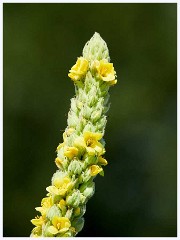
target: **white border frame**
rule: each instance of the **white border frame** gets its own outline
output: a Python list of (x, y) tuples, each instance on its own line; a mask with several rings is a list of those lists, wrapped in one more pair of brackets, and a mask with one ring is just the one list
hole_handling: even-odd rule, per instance
[[(98, 0), (99, 1), (91, 0), (84, 1), (80, 0), (62, 1), (56, 0), (50, 1), (46, 0), (30, 1), (21, 1), (5, 0), (7, 1), (0, 0), (0, 24), (2, 31), (0, 31), (0, 51), (1, 55), (0, 62), (0, 71), (1, 75), (0, 82), (0, 94), (1, 92), (0, 101), (0, 106), (2, 106), (0, 109), (0, 132), (2, 133), (2, 137), (0, 139), (0, 153), (1, 171), (0, 171), (2, 182), (0, 194), (0, 212), (1, 216), (0, 221), (0, 237), (4, 239), (18, 239), (21, 237), (3, 237), (3, 7), (3, 3), (176, 3), (177, 5), (177, 93), (180, 93), (179, 74), (180, 64), (178, 60), (178, 56), (180, 55), (180, 51), (178, 45), (180, 37), (180, 32), (179, 34), (178, 28), (180, 21), (179, 15), (180, 11), (180, 3), (176, 0), (157, 0), (159, 1), (153, 0), (123, 0), (116, 1)], [(180, 227), (178, 227), (180, 213), (179, 204), (179, 193), (177, 190), (177, 202), (178, 206), (177, 207), (177, 237), (115, 237), (121, 240), (128, 240), (133, 238), (133, 240), (139, 239), (143, 240), (146, 239), (150, 240), (163, 239), (169, 239), (167, 240), (175, 239), (179, 239), (180, 235)], [(180, 186), (180, 176), (179, 178), (180, 170), (178, 162), (179, 154), (178, 153), (177, 161), (177, 186)], [(178, 126), (177, 131), (177, 154), (179, 150), (178, 138), (180, 134), (180, 130)], [(91, 240), (98, 239), (97, 237), (86, 237)], [(177, 103), (179, 107), (180, 99), (177, 94)], [(179, 124), (180, 114), (178, 110), (178, 112), (177, 119)], [(24, 237), (20, 239), (27, 239), (30, 237)], [(40, 238), (38, 239), (51, 239), (53, 238)], [(104, 236), (99, 238), (104, 240)], [(76, 237), (76, 239), (81, 239), (80, 237)], [(109, 236), (108, 239), (112, 239)], [(67, 237), (63, 239), (68, 239)]]

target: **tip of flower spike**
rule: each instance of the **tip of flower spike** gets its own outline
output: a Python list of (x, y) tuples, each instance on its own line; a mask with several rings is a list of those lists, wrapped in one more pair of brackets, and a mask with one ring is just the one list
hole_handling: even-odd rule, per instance
[(109, 52), (106, 42), (102, 39), (99, 33), (95, 32), (91, 39), (85, 44), (85, 46), (83, 50), (83, 57), (90, 61), (106, 59), (108, 61), (110, 61)]

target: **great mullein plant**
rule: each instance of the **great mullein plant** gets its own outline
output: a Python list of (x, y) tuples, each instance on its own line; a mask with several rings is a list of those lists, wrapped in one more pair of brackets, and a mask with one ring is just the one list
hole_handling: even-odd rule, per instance
[(91, 39), (86, 44), (83, 50), (83, 56), (79, 57), (74, 65), (71, 69), (68, 75), (74, 83), (76, 96), (71, 99), (71, 105), (69, 110), (67, 123), (68, 125), (63, 134), (63, 143), (60, 143), (57, 148), (57, 156), (55, 160), (58, 170), (53, 174), (51, 185), (45, 189), (48, 191), (47, 196), (41, 200), (41, 207), (35, 208), (41, 214), (31, 221), (35, 226), (31, 233), (31, 237), (69, 237), (76, 236), (82, 230), (84, 223), (83, 215), (85, 214), (87, 201), (93, 196), (95, 189), (95, 185), (94, 180), (97, 174), (104, 175), (103, 166), (107, 165), (107, 161), (104, 157), (105, 151), (105, 142), (103, 138), (105, 132), (105, 128), (107, 120), (105, 115), (109, 108), (109, 88), (117, 83), (116, 74), (113, 65), (110, 61), (109, 52), (105, 41), (101, 38), (99, 34), (95, 33)]

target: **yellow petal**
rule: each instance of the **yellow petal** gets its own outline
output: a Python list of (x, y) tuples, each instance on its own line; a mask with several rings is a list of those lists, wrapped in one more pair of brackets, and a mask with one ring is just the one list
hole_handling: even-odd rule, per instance
[(64, 195), (67, 191), (67, 189), (59, 189), (58, 194), (59, 195), (64, 196)]
[(111, 81), (109, 81), (109, 85), (111, 86), (116, 84), (117, 82), (117, 80), (115, 79)]
[(60, 143), (57, 148), (57, 151), (61, 149), (64, 145), (64, 143)]
[(43, 208), (41, 207), (36, 207), (36, 209), (35, 207), (36, 211), (42, 212), (43, 210)]
[(96, 64), (96, 68), (99, 76), (103, 81), (110, 82), (115, 80), (115, 76), (116, 72), (114, 70), (113, 64), (108, 62), (106, 61), (108, 60), (103, 59), (101, 60), (100, 60), (99, 64)]
[(75, 130), (74, 128), (68, 128), (67, 130), (67, 134), (68, 136), (72, 134)]
[(80, 207), (78, 207), (74, 209), (74, 213), (76, 217), (77, 216), (81, 213), (81, 211)]
[(81, 148), (85, 148), (86, 146), (86, 144), (83, 137), (77, 137), (74, 142), (74, 146)]
[(54, 216), (52, 220), (52, 224), (56, 227), (56, 226), (60, 219), (60, 217), (56, 216)]
[(69, 177), (66, 177), (62, 178), (56, 177), (55, 179), (54, 177), (53, 184), (54, 186), (58, 188), (59, 188), (63, 187), (61, 188), (66, 187), (67, 184), (71, 182), (69, 181), (71, 181)]
[(103, 169), (97, 165), (92, 165), (90, 168), (90, 172), (91, 176), (94, 176), (101, 172)]
[(64, 211), (66, 208), (66, 203), (64, 199), (61, 199), (59, 203), (59, 206), (62, 211)]
[(105, 166), (106, 165), (108, 164), (107, 160), (105, 159), (101, 156), (98, 158), (98, 163), (100, 163), (100, 164)]
[(74, 81), (76, 81), (81, 79), (86, 73), (88, 69), (88, 62), (85, 58), (81, 57), (79, 57), (76, 62), (76, 63), (71, 69), (69, 74), (67, 75)]
[(54, 235), (58, 233), (59, 232), (58, 229), (53, 226), (49, 226), (51, 227), (48, 227), (48, 232), (49, 232)]
[(42, 217), (38, 218), (36, 218), (31, 220), (31, 223), (36, 226), (43, 226), (41, 225), (45, 222), (44, 221)]
[(66, 151), (64, 153), (65, 156), (71, 159), (76, 156), (78, 155), (78, 149), (75, 147), (67, 147)]
[(52, 194), (59, 195), (59, 191), (58, 188), (57, 188), (54, 186), (50, 186), (46, 188), (47, 191)]
[(101, 133), (96, 133), (87, 131), (83, 133), (84, 139), (86, 143), (90, 138), (92, 141), (94, 140), (98, 141), (99, 140), (102, 138), (103, 134)]
[(91, 147), (86, 147), (86, 149), (89, 155), (92, 156), (96, 154), (95, 149)]
[(70, 229), (68, 228), (61, 228), (63, 229), (59, 230), (59, 233), (64, 233)]
[(63, 163), (63, 160), (58, 157), (55, 159), (55, 162), (58, 168), (62, 168), (63, 164), (62, 166)]

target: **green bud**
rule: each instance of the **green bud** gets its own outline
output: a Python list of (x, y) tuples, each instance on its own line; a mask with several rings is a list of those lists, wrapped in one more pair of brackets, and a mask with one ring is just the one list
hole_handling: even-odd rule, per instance
[(87, 154), (87, 156), (86, 154), (83, 162), (83, 169), (86, 169), (87, 167), (87, 166), (95, 164), (97, 161), (97, 157), (95, 156), (91, 156)]
[(93, 132), (93, 127), (92, 123), (88, 122), (90, 123), (86, 124), (86, 126), (84, 128), (84, 132), (87, 131)]
[(87, 119), (89, 119), (91, 115), (92, 111), (92, 108), (91, 108), (86, 105), (85, 107), (84, 105), (83, 113), (83, 117)]
[(84, 204), (85, 205), (81, 205), (80, 208), (80, 215), (77, 217), (81, 217), (85, 214), (86, 210), (86, 205)]
[(104, 98), (104, 105), (106, 105), (108, 103), (110, 96), (108, 92), (107, 94)]
[(64, 234), (60, 233), (62, 234), (57, 234), (57, 237), (72, 237), (73, 235), (74, 234), (70, 231), (65, 232)]
[(74, 175), (78, 174), (79, 175), (81, 173), (82, 169), (82, 163), (81, 162), (77, 160), (73, 160), (72, 162), (71, 160), (69, 167), (68, 168), (68, 172), (74, 174)]
[(76, 114), (72, 111), (71, 110), (68, 114), (68, 121), (67, 119), (69, 127), (74, 127), (75, 128), (79, 121), (79, 119)]
[(70, 219), (72, 215), (73, 211), (72, 207), (71, 209), (68, 209), (65, 215), (65, 217), (69, 218)]
[(96, 123), (96, 131), (100, 131), (99, 132), (103, 131), (105, 124), (106, 126), (107, 119), (106, 121), (106, 116), (102, 116), (100, 120)]
[(48, 229), (51, 225), (50, 221), (48, 221), (44, 226), (43, 224), (42, 231), (42, 236), (45, 237), (53, 237), (53, 234), (48, 231)]
[(73, 98), (71, 100), (71, 107), (72, 111), (76, 113), (77, 111), (76, 100), (77, 99)]
[(95, 186), (94, 182), (92, 182), (91, 180), (86, 183), (82, 184), (82, 187), (81, 185), (80, 190), (85, 197), (89, 199), (90, 198), (93, 196), (95, 190)]
[(102, 110), (96, 110), (98, 111), (94, 111), (91, 116), (91, 118), (94, 123), (98, 120), (99, 120), (100, 116), (101, 118)]
[(86, 169), (85, 172), (84, 172), (81, 174), (82, 182), (87, 182), (91, 177), (90, 170), (88, 169)]
[(80, 232), (82, 229), (84, 225), (84, 218), (77, 218), (73, 220), (72, 225), (76, 230), (76, 232)]
[(48, 210), (47, 214), (47, 218), (50, 220), (52, 220), (54, 216), (58, 216), (61, 217), (62, 216), (61, 213), (60, 209), (55, 205), (54, 205)]
[(109, 62), (109, 53), (106, 42), (102, 39), (99, 33), (95, 33), (91, 39), (87, 42), (83, 50), (83, 57), (89, 60), (90, 61), (96, 60), (107, 59)]
[(79, 203), (80, 205), (81, 200), (80, 191), (79, 190), (75, 190), (72, 194), (67, 196), (66, 199), (66, 203), (67, 205), (75, 208), (78, 207)]
[(103, 112), (104, 115), (107, 111), (108, 113), (108, 111), (110, 107), (110, 102), (108, 105), (104, 107)]

